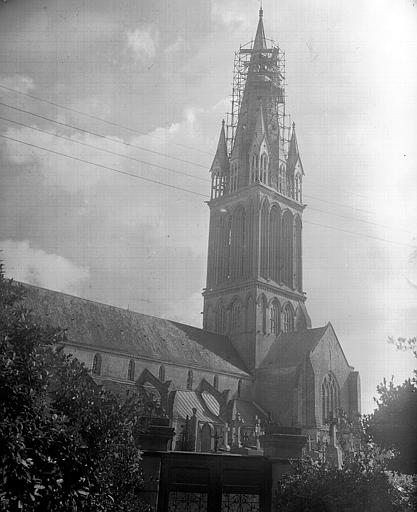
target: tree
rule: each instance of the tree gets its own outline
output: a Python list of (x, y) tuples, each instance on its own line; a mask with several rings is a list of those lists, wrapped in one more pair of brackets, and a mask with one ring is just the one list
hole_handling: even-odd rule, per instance
[(56, 328), (39, 325), (23, 305), (23, 288), (4, 278), (3, 269), (0, 263), (0, 458), (1, 462), (0, 485), (0, 510), (9, 511), (110, 511), (114, 512), (147, 510), (140, 498), (142, 477), (140, 453), (135, 445), (134, 436), (141, 423), (142, 396), (138, 395), (119, 397), (98, 387), (89, 375), (87, 369), (72, 356), (65, 356), (58, 347), (64, 333)]
[[(407, 380), (399, 385), (395, 385), (392, 378), (388, 383), (385, 378), (377, 389), (379, 397), (376, 401), (377, 409), (371, 414), (364, 418), (365, 430), (371, 440), (383, 448), (394, 451), (395, 456), (390, 463), (390, 469), (410, 474), (417, 474), (417, 374), (416, 371), (414, 377)], [(416, 343), (416, 338), (407, 339), (403, 338), (394, 339), (390, 337), (390, 342), (396, 345), (398, 350), (412, 350), (417, 358)]]
[(358, 512), (412, 512), (417, 502), (413, 493), (415, 481), (411, 477), (405, 478), (397, 477), (396, 481), (385, 469), (383, 455), (368, 445), (366, 449), (359, 453), (348, 458), (340, 470), (321, 461), (314, 461), (310, 459), (298, 461), (293, 464), (293, 472), (284, 476), (278, 484), (273, 501), (273, 509), (280, 512)]

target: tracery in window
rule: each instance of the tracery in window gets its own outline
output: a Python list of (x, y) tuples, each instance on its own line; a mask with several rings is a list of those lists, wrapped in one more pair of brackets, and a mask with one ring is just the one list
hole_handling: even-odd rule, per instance
[(293, 310), (290, 304), (288, 303), (287, 303), (284, 308), (282, 316), (282, 331), (285, 333), (292, 332), (294, 329), (294, 319)]
[(338, 410), (340, 406), (340, 399), (339, 386), (335, 377), (333, 373), (329, 372), (325, 377), (322, 383), (322, 419), (323, 423), (329, 422), (333, 418), (335, 418)]
[(280, 308), (278, 300), (274, 300), (271, 306), (270, 313), (270, 323), (271, 333), (276, 334), (280, 333)]

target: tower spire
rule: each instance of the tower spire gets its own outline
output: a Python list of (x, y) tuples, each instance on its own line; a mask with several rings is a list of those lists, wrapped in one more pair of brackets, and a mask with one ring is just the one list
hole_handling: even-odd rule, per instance
[(263, 12), (262, 3), (261, 6), (259, 10), (259, 19), (255, 38), (253, 48), (255, 50), (261, 50), (266, 48), (267, 47), (263, 23)]

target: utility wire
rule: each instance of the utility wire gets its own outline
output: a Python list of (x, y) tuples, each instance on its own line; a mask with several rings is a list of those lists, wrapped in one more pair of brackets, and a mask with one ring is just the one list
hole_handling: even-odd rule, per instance
[(170, 155), (146, 148), (129, 143), (124, 141), (119, 141), (107, 136), (94, 132), (72, 125), (58, 121), (52, 119), (15, 106), (10, 105), (6, 103), (0, 102), (0, 105), (16, 110), (23, 113), (28, 114), (33, 116), (56, 124), (62, 126), (85, 133), (101, 138), (105, 139), (113, 143), (126, 146), (131, 147), (154, 154), (179, 161), (185, 163), (207, 169), (207, 166), (194, 162)]
[(172, 145), (193, 150), (199, 152), (211, 155), (208, 151), (201, 150), (201, 149), (190, 146), (172, 142), (167, 141), (166, 139), (137, 130), (96, 116), (80, 111), (76, 109), (47, 100), (31, 94), (25, 93), (9, 87), (0, 84), (0, 88), (49, 104), (54, 106), (60, 108), (76, 113), (95, 120), (100, 121), (109, 125), (120, 128), (139, 135), (145, 136), (159, 140), (163, 141)]
[[(65, 126), (70, 128), (76, 130), (111, 141), (113, 143), (121, 144), (156, 154), (162, 156), (178, 160), (184, 163), (188, 163), (202, 168), (207, 169), (207, 166), (198, 163), (185, 160), (153, 150), (151, 150), (122, 141), (116, 141), (110, 137), (71, 125), (66, 124), (44, 116), (4, 103), (0, 102), (0, 104), (12, 109), (31, 115), (56, 124)], [(314, 199), (318, 201), (323, 202), (340, 207), (343, 207), (361, 212), (372, 214), (375, 213), (369, 210), (358, 208), (328, 200), (304, 194), (304, 197)], [(390, 226), (383, 225), (361, 219), (357, 219), (353, 217), (349, 217), (322, 210), (316, 209), (318, 211), (332, 215), (348, 218), (362, 222), (390, 228)], [(32, 98), (39, 99), (38, 97), (17, 91), (13, 89), (0, 85), (0, 87), (7, 89)], [(45, 100), (41, 100), (59, 107), (71, 109), (55, 103)], [(203, 181), (209, 182), (210, 181), (203, 178), (199, 178)], [(163, 166), (159, 166), (160, 168), (164, 168), (168, 170), (168, 168)], [(101, 120), (103, 119), (92, 116), (93, 118)], [(414, 234), (408, 231), (402, 230), (410, 234)], [(353, 194), (359, 197), (364, 197), (357, 194)], [(180, 173), (180, 171), (172, 170), (175, 172)], [(309, 208), (314, 210), (314, 206)], [(147, 163), (150, 165), (154, 165), (149, 162)], [(140, 160), (138, 160), (142, 163), (146, 163)], [(84, 113), (77, 111), (79, 113), (84, 114)]]
[(209, 183), (209, 181), (204, 178), (190, 174), (167, 167), (156, 164), (143, 160), (132, 157), (128, 155), (124, 155), (113, 151), (80, 141), (61, 135), (56, 134), (52, 132), (36, 127), (0, 116), (1, 120), (10, 122), (20, 126), (28, 128), (32, 130), (50, 135), (71, 142), (90, 148), (110, 154), (145, 164), (164, 170), (166, 170), (177, 174), (182, 175)]
[(413, 245), (394, 241), (370, 235), (367, 235), (353, 231), (347, 230), (340, 228), (336, 228), (332, 226), (322, 224), (310, 221), (303, 221), (306, 223), (313, 225), (322, 227), (339, 231), (351, 234), (356, 236), (360, 236), (365, 237), (371, 239), (382, 241), (391, 244), (393, 244), (410, 248), (417, 249), (417, 245)]
[[(184, 191), (197, 196), (207, 198), (207, 196), (192, 190), (158, 181), (131, 173), (112, 167), (103, 165), (53, 150), (4, 135), (0, 133), (0, 137), (9, 140), (23, 144), (30, 147), (40, 149), (47, 152), (101, 168), (109, 171), (114, 172), (152, 183), (160, 185), (177, 190)], [(304, 221), (305, 223), (337, 231), (344, 232), (357, 236), (382, 241), (389, 244), (397, 245), (416, 249), (417, 247), (412, 245), (393, 241), (374, 236), (364, 234), (354, 231), (350, 231), (319, 223), (308, 221)]]
[[(19, 126), (25, 127), (38, 132), (43, 133), (74, 143), (90, 148), (137, 162), (149, 165), (153, 167), (202, 181), (208, 184), (211, 182), (207, 179), (170, 168), (132, 157), (128, 155), (124, 155), (107, 149), (80, 141), (39, 128), (7, 118), (0, 116), (1, 120), (13, 123)], [(320, 209), (313, 206), (309, 206), (309, 210), (317, 211), (324, 214), (349, 219), (355, 221), (386, 228), (390, 228), (390, 226), (381, 224), (347, 215), (345, 215)], [(413, 235), (414, 233), (402, 229), (399, 231)], [(304, 197), (312, 197), (306, 195)]]
[(110, 171), (129, 176), (145, 181), (156, 184), (162, 185), (170, 188), (187, 192), (202, 197), (207, 198), (207, 196), (203, 194), (187, 189), (177, 186), (169, 184), (149, 178), (144, 177), (125, 171), (112, 167), (100, 164), (87, 160), (70, 155), (57, 151), (52, 150), (44, 147), (33, 144), (17, 139), (4, 135), (0, 134), (0, 137), (32, 147), (46, 151), (50, 153), (68, 158), (84, 163), (105, 169)]

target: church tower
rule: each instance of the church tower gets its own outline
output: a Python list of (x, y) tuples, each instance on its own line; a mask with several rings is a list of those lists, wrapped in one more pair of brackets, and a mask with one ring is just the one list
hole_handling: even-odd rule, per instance
[(226, 124), (223, 120), (216, 153), (210, 170), (212, 179), (211, 197), (208, 203), (210, 210), (207, 280), (204, 296), (204, 329), (229, 336), (249, 370), (257, 368), (279, 334), (312, 327), (305, 306), (302, 277), (302, 216), (304, 208), (302, 197), (303, 168), (300, 157), (294, 123), (289, 125), (285, 109), (285, 53), (272, 41), (266, 40), (263, 24), (263, 12), (261, 8), (255, 39), (236, 52), (233, 84), (232, 107)]

